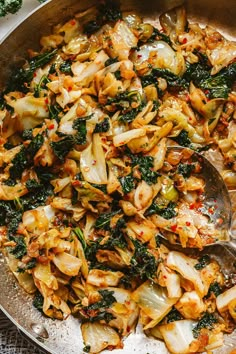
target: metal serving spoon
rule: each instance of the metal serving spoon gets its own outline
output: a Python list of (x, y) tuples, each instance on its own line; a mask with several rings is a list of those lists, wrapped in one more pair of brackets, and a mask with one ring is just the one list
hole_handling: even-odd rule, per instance
[[(217, 244), (225, 245), (229, 247), (229, 243), (233, 245), (230, 246), (234, 249), (234, 253), (235, 255), (236, 245), (235, 240), (233, 243), (233, 237), (230, 230), (231, 226), (232, 213), (232, 209), (229, 191), (228, 190), (223, 179), (218, 171), (211, 162), (201, 154), (187, 148), (178, 146), (171, 146), (167, 148), (167, 153), (171, 151), (181, 152), (185, 149), (191, 151), (191, 160), (199, 161), (201, 168), (201, 172), (197, 174), (198, 177), (202, 177), (205, 182), (205, 186), (204, 199), (202, 203), (204, 210), (213, 210), (213, 213), (209, 216), (211, 216), (211, 221), (216, 227), (219, 232), (220, 230), (220, 239), (218, 239), (214, 242), (206, 246), (209, 246)], [(174, 244), (181, 245), (177, 240)], [(167, 238), (163, 234), (162, 237)]]

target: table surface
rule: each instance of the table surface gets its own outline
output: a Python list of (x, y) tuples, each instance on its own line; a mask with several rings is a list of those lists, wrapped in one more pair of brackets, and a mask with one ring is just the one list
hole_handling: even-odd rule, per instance
[[(37, 348), (23, 336), (12, 322), (0, 311), (0, 354), (42, 354), (45, 353)], [(6, 36), (8, 32), (20, 22), (23, 18), (40, 4), (37, 0), (24, 0), (23, 5), (20, 11), (16, 14), (8, 16), (4, 18), (0, 18), (0, 41)]]

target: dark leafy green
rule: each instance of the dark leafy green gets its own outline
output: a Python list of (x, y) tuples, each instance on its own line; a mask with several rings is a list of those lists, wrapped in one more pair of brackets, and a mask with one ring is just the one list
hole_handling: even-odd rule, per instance
[(27, 254), (27, 250), (25, 241), (23, 236), (16, 236), (11, 239), (16, 243), (16, 246), (11, 248), (10, 251), (11, 255), (12, 253), (16, 259), (20, 259), (25, 255)]
[(100, 320), (105, 320), (106, 323), (109, 323), (114, 317), (112, 314), (107, 312), (106, 310), (110, 308), (113, 303), (116, 302), (116, 298), (113, 296), (114, 292), (113, 291), (105, 290), (98, 290), (99, 293), (101, 297), (101, 300), (88, 306), (84, 306), (80, 312), (80, 314), (83, 320), (87, 321), (92, 322)]
[(180, 174), (185, 178), (189, 178), (190, 177), (192, 173), (195, 168), (194, 164), (189, 164), (185, 163), (185, 164), (180, 163), (177, 168), (177, 173)]
[(198, 262), (195, 266), (194, 265), (195, 269), (200, 270), (207, 266), (211, 261), (211, 260), (210, 256), (206, 254), (199, 258)]
[(33, 301), (33, 306), (38, 310), (41, 312), (43, 311), (43, 308), (44, 298), (40, 292), (38, 290), (35, 294)]
[(26, 93), (29, 89), (28, 90), (28, 85), (33, 78), (34, 71), (38, 68), (42, 67), (51, 61), (51, 60), (55, 55), (58, 49), (54, 49), (54, 50), (40, 54), (30, 59), (29, 59), (27, 68), (18, 68), (14, 71), (7, 84), (6, 92), (15, 91), (20, 91)]
[(169, 203), (166, 208), (160, 207), (154, 200), (153, 202), (149, 208), (147, 210), (145, 214), (146, 216), (150, 215), (157, 214), (161, 216), (166, 219), (170, 219), (176, 216), (177, 214), (176, 209), (175, 211), (176, 204), (173, 202), (169, 202)]
[(68, 60), (64, 61), (62, 64), (61, 63), (59, 68), (61, 72), (71, 75), (73, 75), (71, 68), (72, 62), (71, 60)]
[(132, 167), (133, 167), (137, 166), (141, 174), (141, 179), (148, 183), (149, 185), (153, 184), (157, 182), (157, 178), (159, 175), (157, 172), (153, 171), (154, 164), (154, 160), (153, 157), (149, 156), (137, 155), (130, 154), (129, 156), (131, 157), (132, 163)]
[(218, 322), (218, 321), (215, 316), (215, 315), (211, 313), (205, 312), (205, 313), (198, 323), (193, 329), (193, 334), (195, 338), (199, 338), (198, 337), (202, 328), (210, 329), (210, 330), (214, 328), (214, 324)]
[(208, 294), (204, 297), (208, 298), (210, 297), (212, 293), (217, 297), (218, 296), (222, 293), (222, 288), (218, 282), (213, 282), (210, 286), (208, 292)]
[(132, 276), (133, 277), (137, 277), (142, 280), (151, 279), (155, 276), (157, 268), (157, 262), (154, 256), (149, 252), (148, 251), (147, 246), (138, 240), (136, 239), (137, 240), (132, 239), (132, 241), (135, 247), (135, 251), (133, 256), (131, 259), (131, 266), (129, 272)]
[(107, 132), (110, 128), (109, 118), (106, 117), (102, 122), (96, 124), (95, 126), (94, 133), (100, 133)]
[(22, 273), (23, 273), (27, 270), (33, 269), (36, 265), (36, 258), (32, 258), (29, 262), (22, 267), (22, 266), (17, 268), (17, 272)]
[(173, 138), (172, 139), (178, 143), (180, 145), (184, 147), (190, 147), (190, 148), (192, 147), (192, 143), (188, 135), (188, 132), (185, 130), (181, 130), (181, 131), (177, 137)]
[(128, 176), (124, 176), (120, 178), (119, 179), (120, 183), (122, 187), (123, 192), (126, 194), (132, 191), (135, 187), (134, 179), (132, 175), (126, 175)]
[(167, 323), (173, 322), (176, 321), (183, 319), (183, 318), (179, 311), (174, 307), (173, 307), (171, 311), (167, 314), (166, 319), (167, 319)]

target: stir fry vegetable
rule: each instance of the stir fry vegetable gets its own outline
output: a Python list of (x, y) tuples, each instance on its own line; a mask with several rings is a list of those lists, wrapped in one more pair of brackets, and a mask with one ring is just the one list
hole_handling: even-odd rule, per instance
[[(236, 187), (235, 117), (236, 46), (210, 27), (202, 28), (197, 24), (188, 23), (184, 8), (178, 8), (160, 17), (162, 31), (134, 14), (122, 14), (118, 8), (109, 4), (91, 8), (62, 25), (56, 26), (53, 33), (41, 38), (42, 50), (38, 53), (31, 50), (29, 59), (23, 67), (15, 70), (0, 97), (0, 120), (1, 124), (0, 157), (0, 241), (7, 255), (10, 268), (27, 293), (35, 294), (33, 303), (44, 315), (61, 320), (72, 314), (80, 318), (86, 352), (97, 353), (105, 349), (123, 348), (122, 338), (133, 332), (139, 320), (146, 335), (163, 340), (171, 353), (191, 353), (214, 349), (223, 345), (223, 332), (231, 333), (235, 327), (235, 308), (236, 286), (229, 288), (218, 263), (209, 255), (189, 257), (183, 250), (187, 247), (195, 247), (200, 250), (221, 237), (219, 225), (212, 223), (211, 214), (217, 211), (217, 206), (204, 210), (205, 182), (201, 175), (201, 160), (196, 160), (193, 150), (207, 151), (209, 158), (213, 151), (218, 157), (223, 178), (230, 188)], [(182, 245), (183, 252), (177, 252), (164, 246), (159, 234)], [(182, 150), (173, 150), (168, 147), (183, 146)]]

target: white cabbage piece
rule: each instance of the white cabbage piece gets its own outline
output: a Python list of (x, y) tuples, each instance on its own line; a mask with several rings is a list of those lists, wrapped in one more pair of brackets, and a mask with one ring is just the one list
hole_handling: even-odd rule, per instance
[(27, 293), (32, 294), (36, 291), (37, 288), (36, 288), (32, 275), (26, 272), (22, 272), (22, 273), (18, 271), (19, 264), (19, 260), (15, 258), (15, 256), (9, 253), (7, 253), (7, 257), (6, 258), (8, 265), (10, 269), (13, 273), (20, 285)]
[(61, 272), (69, 276), (74, 276), (78, 275), (79, 271), (81, 267), (82, 263), (81, 259), (69, 254), (70, 253), (62, 252), (64, 253), (59, 253), (54, 256), (52, 260), (52, 261)]
[(51, 289), (56, 290), (58, 289), (58, 283), (57, 279), (52, 273), (51, 267), (50, 263), (45, 264), (37, 263), (37, 264), (33, 271), (33, 276), (38, 280), (44, 283), (47, 287)]
[(188, 280), (191, 281), (194, 286), (195, 289), (202, 298), (207, 292), (204, 285), (199, 272), (194, 268), (194, 266), (197, 262), (197, 260), (193, 260), (195, 259), (189, 257), (182, 253), (175, 251), (170, 251), (167, 257), (167, 266), (171, 269), (176, 271), (181, 274), (183, 278)]
[(135, 53), (134, 59), (137, 65), (147, 61), (151, 58), (153, 67), (167, 69), (177, 75), (182, 75), (185, 71), (185, 62), (183, 57), (181, 53), (175, 51), (171, 48), (169, 44), (163, 41), (154, 41), (154, 42), (142, 45), (139, 50)]
[(55, 209), (53, 208), (50, 205), (44, 206), (36, 208), (32, 210), (25, 211), (22, 217), (23, 224), (26, 229), (30, 232), (32, 232), (38, 235), (39, 235), (43, 232), (47, 231), (49, 227), (50, 223), (54, 219), (55, 215)]
[(216, 305), (219, 312), (221, 313), (225, 312), (228, 308), (228, 304), (229, 305), (231, 301), (236, 299), (236, 285), (233, 286), (233, 287), (225, 291), (216, 298)]
[(133, 129), (120, 134), (113, 137), (113, 142), (115, 147), (118, 147), (126, 144), (132, 140), (135, 139), (142, 137), (146, 135), (146, 131), (144, 128), (141, 128), (137, 129)]
[(27, 190), (26, 186), (21, 183), (17, 183), (16, 185), (12, 186), (10, 186), (3, 184), (0, 183), (0, 200), (11, 201), (9, 200), (14, 200), (28, 193), (28, 188)]
[(81, 330), (85, 346), (88, 346), (90, 351), (89, 352), (94, 354), (99, 353), (103, 350), (108, 347), (117, 348), (121, 348), (121, 341), (119, 336), (115, 330), (109, 326), (105, 324), (101, 324), (98, 322), (90, 323), (88, 322), (81, 325)]
[[(153, 326), (160, 322), (167, 314), (171, 309), (174, 304), (178, 301), (178, 297), (176, 298), (170, 298), (167, 293), (166, 289), (148, 280), (139, 287), (132, 293), (131, 298), (135, 301), (145, 314), (155, 321)], [(149, 326), (146, 326), (145, 329), (149, 328)]]
[(93, 140), (88, 147), (81, 152), (80, 163), (82, 173), (85, 180), (90, 183), (101, 184), (107, 184), (107, 172), (106, 167), (105, 154), (102, 146), (102, 142), (101, 138), (99, 134), (93, 134)]
[(112, 291), (115, 298), (116, 302), (112, 304), (109, 310), (115, 317), (109, 322), (109, 326), (117, 328), (120, 333), (124, 336), (128, 335), (135, 325), (136, 324), (139, 312), (139, 309), (137, 305), (131, 298), (131, 292), (127, 290), (119, 288), (111, 288), (107, 288), (107, 290)]
[(87, 283), (95, 286), (100, 287), (117, 286), (120, 280), (124, 275), (122, 272), (118, 271), (112, 271), (96, 269), (91, 269), (89, 272), (87, 279)]
[(158, 326), (158, 328), (160, 332), (164, 339), (164, 341), (169, 351), (174, 354), (185, 354), (190, 353), (190, 346), (191, 344), (195, 339), (193, 335), (193, 331), (192, 331), (197, 322), (190, 320), (181, 320), (173, 322), (172, 322), (165, 325)]
[(202, 299), (195, 290), (190, 292), (185, 292), (183, 295), (175, 305), (176, 309), (180, 312), (185, 319), (199, 319), (204, 312), (206, 311), (206, 307)]
[(124, 21), (118, 21), (110, 32), (110, 36), (112, 44), (112, 56), (114, 57), (118, 56), (119, 60), (124, 60), (128, 59), (130, 52), (131, 48), (136, 47), (139, 38), (135, 37), (135, 36), (131, 30)]
[(25, 97), (19, 98), (15, 100), (7, 99), (7, 103), (13, 108), (19, 119), (18, 122), (21, 130), (30, 129), (35, 127), (42, 123), (44, 119), (49, 117), (49, 113), (46, 102), (44, 97), (37, 98), (31, 95), (26, 95)]

